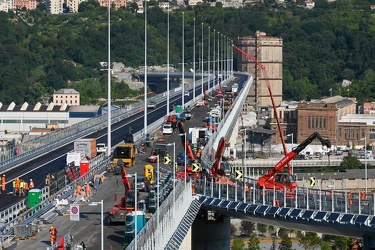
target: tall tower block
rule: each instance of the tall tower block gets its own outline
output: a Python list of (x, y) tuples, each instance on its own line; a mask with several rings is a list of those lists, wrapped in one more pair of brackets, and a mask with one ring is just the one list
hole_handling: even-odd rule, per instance
[[(268, 76), (268, 80), (272, 90), (275, 102), (278, 107), (282, 100), (282, 70), (283, 60), (282, 56), (283, 42), (282, 38), (267, 36), (265, 32), (256, 31), (254, 38), (249, 36), (243, 37), (239, 37), (237, 46), (264, 66)], [(257, 110), (271, 106), (272, 104), (267, 86), (266, 76), (260, 67), (239, 52), (238, 53), (237, 67), (239, 71), (246, 72), (253, 74), (255, 81), (248, 94), (247, 102), (256, 105)]]

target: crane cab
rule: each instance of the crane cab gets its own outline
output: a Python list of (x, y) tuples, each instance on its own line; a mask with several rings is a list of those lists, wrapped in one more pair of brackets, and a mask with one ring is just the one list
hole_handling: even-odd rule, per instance
[(278, 173), (275, 178), (275, 182), (280, 183), (287, 188), (291, 188), (291, 186), (296, 185), (295, 182), (295, 177), (292, 175), (288, 173)]

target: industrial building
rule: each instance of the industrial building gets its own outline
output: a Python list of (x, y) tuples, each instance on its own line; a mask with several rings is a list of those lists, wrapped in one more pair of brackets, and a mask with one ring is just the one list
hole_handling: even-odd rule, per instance
[(46, 104), (37, 103), (36, 105), (31, 105), (26, 102), (21, 105), (16, 105), (13, 101), (10, 105), (5, 105), (0, 102), (0, 131), (22, 132), (24, 133), (29, 132), (34, 128), (47, 128), (50, 124), (58, 125), (58, 128), (65, 128), (88, 119), (93, 118), (102, 114), (102, 110), (100, 106), (70, 106), (65, 103), (61, 105), (56, 105), (52, 103)]

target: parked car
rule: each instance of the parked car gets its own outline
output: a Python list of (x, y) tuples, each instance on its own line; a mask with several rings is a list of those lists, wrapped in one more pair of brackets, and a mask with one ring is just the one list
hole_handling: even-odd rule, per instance
[(154, 101), (150, 101), (147, 105), (147, 108), (150, 109), (155, 109), (156, 107), (156, 103)]
[(190, 95), (189, 91), (185, 91), (184, 94), (185, 96), (189, 96)]
[(164, 135), (165, 134), (172, 134), (173, 132), (172, 125), (170, 124), (164, 124), (162, 130)]
[[(151, 189), (151, 185), (148, 179), (144, 176), (137, 176), (137, 190), (143, 191), (145, 192), (149, 192)], [(135, 189), (135, 181), (133, 181), (132, 184), (132, 189)]]

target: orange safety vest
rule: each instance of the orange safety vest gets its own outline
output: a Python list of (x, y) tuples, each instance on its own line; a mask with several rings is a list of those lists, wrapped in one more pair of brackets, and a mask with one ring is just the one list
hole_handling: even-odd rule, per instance
[(77, 185), (76, 190), (76, 195), (82, 195), (82, 189), (81, 185)]
[(363, 190), (361, 193), (361, 199), (364, 200), (367, 198), (366, 195), (366, 194)]
[(350, 194), (349, 192), (347, 196), (348, 200), (348, 204), (351, 205), (352, 205), (353, 201), (351, 200), (352, 196), (352, 192), (350, 192)]
[(6, 181), (5, 180), (5, 176), (2, 176), (1, 183), (1, 187), (2, 191), (5, 191)]
[(25, 187), (24, 185), (25, 190), (29, 191), (27, 190), (29, 190), (29, 186), (27, 182), (25, 182)]

